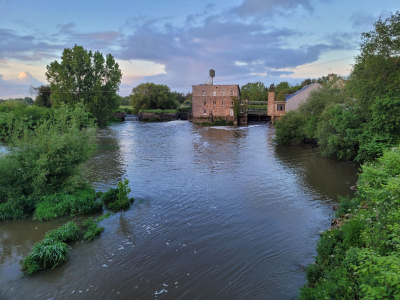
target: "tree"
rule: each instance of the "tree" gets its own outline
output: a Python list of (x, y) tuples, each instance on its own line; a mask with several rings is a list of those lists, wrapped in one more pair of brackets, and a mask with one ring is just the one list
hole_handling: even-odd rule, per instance
[(175, 94), (171, 92), (169, 87), (161, 84), (159, 85), (152, 83), (142, 83), (132, 89), (132, 94), (130, 95), (132, 102), (133, 109), (133, 113), (136, 114), (142, 109), (146, 110), (153, 109), (176, 109), (180, 104), (176, 101)]
[(36, 106), (42, 107), (51, 108), (52, 104), (50, 98), (51, 93), (50, 88), (51, 87), (46, 85), (42, 85), (38, 87), (35, 87), (31, 86), (30, 89), (31, 94), (36, 94), (36, 98), (33, 104)]
[(277, 95), (280, 91), (285, 90), (289, 90), (290, 88), (290, 84), (287, 81), (279, 83), (276, 87), (275, 92)]
[(269, 88), (268, 91), (273, 92), (274, 92), (276, 88), (274, 84), (275, 83), (272, 83)]
[(250, 101), (267, 101), (268, 99), (268, 95), (267, 90), (263, 82), (256, 82), (254, 83), (249, 83), (241, 87), (241, 98)]
[(400, 94), (400, 12), (397, 12), (385, 20), (380, 19), (374, 23), (374, 30), (366, 33), (362, 33), (362, 41), (360, 45), (360, 53), (356, 58), (356, 62), (348, 81), (346, 87), (354, 98), (356, 98), (363, 109), (366, 120), (371, 117), (371, 112), (369, 109), (377, 97), (384, 97), (390, 91)]
[(119, 96), (116, 94), (121, 83), (122, 73), (112, 55), (108, 53), (105, 58), (100, 52), (87, 51), (83, 47), (75, 45), (72, 49), (66, 48), (63, 52), (61, 59), (61, 63), (54, 61), (47, 66), (46, 76), (52, 92), (51, 99), (55, 107), (59, 107), (62, 102), (66, 103), (73, 106), (82, 101), (86, 106), (91, 114), (97, 119), (98, 123), (103, 123), (108, 117), (112, 110), (119, 108)]

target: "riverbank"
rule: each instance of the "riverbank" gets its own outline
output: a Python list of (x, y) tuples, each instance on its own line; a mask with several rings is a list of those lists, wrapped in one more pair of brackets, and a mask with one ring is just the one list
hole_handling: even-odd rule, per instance
[(336, 215), (341, 221), (335, 221), (336, 225), (321, 234), (317, 247), (317, 254), (315, 262), (309, 266), (306, 271), (308, 282), (302, 289), (300, 299), (397, 299), (400, 295), (400, 242), (399, 238), (400, 230), (400, 199), (400, 182), (397, 178), (400, 174), (400, 152), (398, 147), (384, 152), (383, 156), (373, 163), (363, 165), (357, 186), (357, 191), (354, 198), (342, 198)]

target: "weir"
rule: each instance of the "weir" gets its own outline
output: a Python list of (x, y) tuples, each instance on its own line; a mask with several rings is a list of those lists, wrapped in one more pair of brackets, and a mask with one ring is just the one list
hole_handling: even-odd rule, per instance
[(131, 121), (138, 122), (139, 120), (139, 116), (137, 115), (128, 115), (125, 117), (125, 121)]

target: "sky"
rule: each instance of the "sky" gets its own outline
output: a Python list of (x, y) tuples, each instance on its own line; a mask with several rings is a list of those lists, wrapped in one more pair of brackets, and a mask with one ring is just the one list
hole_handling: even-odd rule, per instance
[(243, 85), (249, 82), (261, 81), (267, 86), (284, 81), (294, 85), (307, 78), (317, 78), (332, 73), (348, 77), (359, 48), (361, 33), (373, 30), (373, 23), (380, 18), (385, 18), (400, 9), (397, 0), (233, 0), (219, 1), (149, 0), (145, 1), (129, 0), (98, 1), (90, 0), (0, 0), (0, 99), (30, 96), (29, 87), (46, 84), (46, 66), (55, 60), (60, 61), (63, 49), (79, 45), (89, 50), (112, 54), (117, 61), (123, 73), (119, 94), (123, 96), (129, 95), (133, 87), (145, 82), (151, 82), (168, 85), (173, 90), (184, 92), (192, 91), (190, 86), (207, 82), (210, 68), (216, 71), (215, 84), (236, 84)]

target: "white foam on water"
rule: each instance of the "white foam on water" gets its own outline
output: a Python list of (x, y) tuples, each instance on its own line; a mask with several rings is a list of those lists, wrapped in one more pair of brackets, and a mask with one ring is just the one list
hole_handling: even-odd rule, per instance
[(163, 289), (159, 292), (156, 291), (155, 294), (156, 295), (166, 292), (169, 292), (167, 290)]

